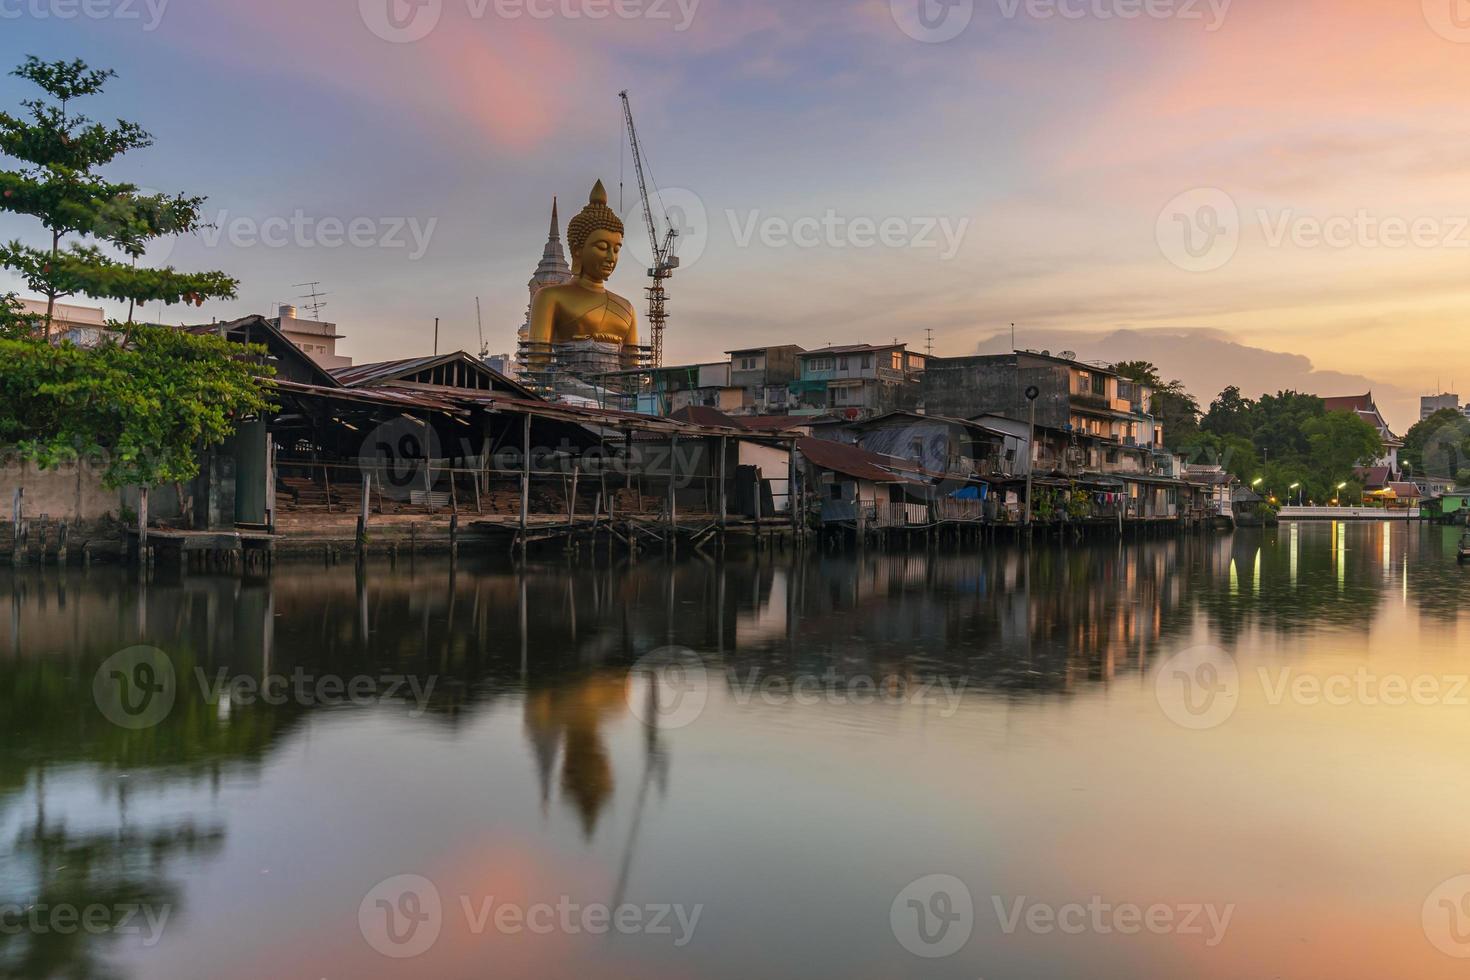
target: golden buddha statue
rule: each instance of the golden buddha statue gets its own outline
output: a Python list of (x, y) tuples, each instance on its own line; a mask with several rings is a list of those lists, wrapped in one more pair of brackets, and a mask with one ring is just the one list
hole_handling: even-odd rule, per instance
[(638, 326), (636, 310), (628, 300), (607, 290), (605, 284), (617, 267), (625, 229), (617, 214), (609, 207), (606, 189), (599, 179), (591, 193), (588, 205), (568, 223), (567, 236), (571, 254), (573, 280), (563, 285), (548, 286), (538, 291), (532, 306), (529, 341), (537, 345), (565, 344), (588, 341), (622, 348), (621, 362), (625, 368), (637, 367)]

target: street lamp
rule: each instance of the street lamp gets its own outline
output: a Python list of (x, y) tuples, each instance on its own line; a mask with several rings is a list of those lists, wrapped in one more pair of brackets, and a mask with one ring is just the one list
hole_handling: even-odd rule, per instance
[[(1298, 483), (1294, 483), (1289, 487), (1289, 491), (1301, 491), (1302, 485), (1299, 481)], [(1298, 506), (1302, 506), (1302, 493), (1298, 492)]]
[(1339, 499), (1338, 502), (1338, 506), (1341, 506), (1341, 501), (1340, 499), (1343, 491), (1347, 488), (1348, 484), (1347, 482), (1343, 482), (1338, 485), (1337, 490)]

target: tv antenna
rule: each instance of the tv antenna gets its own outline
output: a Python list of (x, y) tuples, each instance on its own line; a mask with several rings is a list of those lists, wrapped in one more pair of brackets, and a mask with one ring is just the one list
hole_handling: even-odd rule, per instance
[(926, 358), (932, 359), (934, 350), (933, 337), (933, 328), (926, 328)]
[(327, 294), (319, 291), (321, 281), (313, 281), (299, 284), (295, 284), (296, 288), (309, 288), (308, 294), (302, 294), (300, 298), (307, 301), (301, 306), (303, 310), (311, 314), (314, 320), (320, 321), (320, 313), (327, 305), (324, 298)]

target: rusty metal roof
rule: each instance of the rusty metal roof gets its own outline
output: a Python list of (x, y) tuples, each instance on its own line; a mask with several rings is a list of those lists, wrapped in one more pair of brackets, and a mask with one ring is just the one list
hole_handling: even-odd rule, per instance
[(797, 447), (803, 456), (815, 466), (858, 479), (876, 483), (893, 483), (916, 482), (918, 473), (911, 463), (867, 451), (854, 446), (811, 437), (801, 437), (797, 442)]
[(418, 409), (436, 411), (457, 415), (467, 415), (469, 410), (450, 399), (429, 394), (421, 390), (381, 387), (366, 389), (333, 388), (288, 381), (280, 379), (272, 379), (266, 384), (285, 393), (341, 401), (347, 401), (395, 408), (399, 410)]

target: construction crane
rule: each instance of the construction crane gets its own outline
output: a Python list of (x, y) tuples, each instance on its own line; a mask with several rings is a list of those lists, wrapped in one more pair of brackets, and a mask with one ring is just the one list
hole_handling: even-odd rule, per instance
[(662, 367), (664, 338), (668, 320), (666, 282), (680, 266), (680, 260), (674, 253), (678, 233), (665, 212), (664, 220), (669, 229), (661, 240), (655, 219), (646, 170), (646, 162), (638, 137), (627, 90), (618, 93), (623, 105), (628, 137), (654, 262), (648, 272), (652, 284), (645, 290), (649, 303), (648, 318), (651, 352), (651, 366)]

